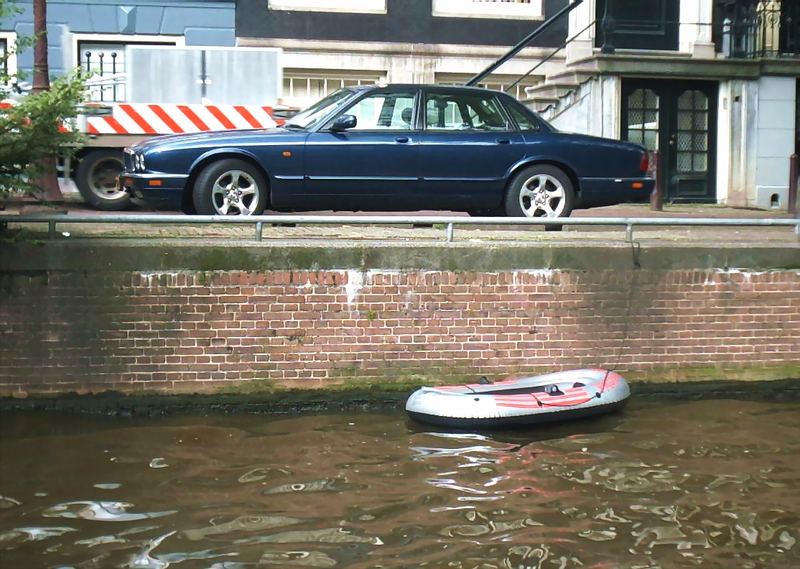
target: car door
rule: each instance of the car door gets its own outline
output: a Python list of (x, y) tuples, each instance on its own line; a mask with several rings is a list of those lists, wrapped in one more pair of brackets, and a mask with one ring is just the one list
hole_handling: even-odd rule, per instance
[(498, 207), (501, 203), (509, 169), (525, 155), (524, 138), (507, 116), (497, 97), (489, 91), (469, 90), (425, 89), (422, 118), (424, 123), (420, 146), (420, 193), (426, 197), (427, 207), (439, 209), (474, 209)]
[[(370, 90), (317, 131), (310, 134), (306, 140), (305, 163), (305, 193), (308, 199), (314, 200), (315, 207), (344, 210), (351, 209), (402, 209), (408, 207), (416, 196), (418, 173), (419, 131), (415, 129), (417, 88)], [(353, 115), (357, 121), (355, 127), (339, 132), (330, 129), (336, 119), (345, 115)]]

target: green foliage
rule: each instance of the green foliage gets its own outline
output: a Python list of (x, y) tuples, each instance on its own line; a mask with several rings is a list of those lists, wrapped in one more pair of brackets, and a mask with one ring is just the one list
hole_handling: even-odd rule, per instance
[[(72, 153), (77, 149), (82, 137), (76, 130), (67, 128), (69, 121), (77, 115), (77, 106), (83, 100), (85, 78), (78, 70), (54, 80), (49, 91), (28, 94), (19, 98), (13, 105), (0, 109), (0, 198), (12, 191), (36, 192), (35, 181), (38, 177), (43, 158)], [(15, 46), (10, 46), (0, 66), (0, 101), (12, 95), (12, 85), (20, 78), (18, 74), (8, 75), (4, 64), (10, 55), (32, 47), (34, 38), (23, 37), (18, 39)], [(19, 12), (18, 8), (8, 0), (0, 0), (0, 22)]]

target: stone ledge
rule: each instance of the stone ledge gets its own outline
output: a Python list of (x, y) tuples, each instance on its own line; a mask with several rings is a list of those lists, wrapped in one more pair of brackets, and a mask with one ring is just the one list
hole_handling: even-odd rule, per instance
[(241, 242), (221, 247), (218, 242), (149, 240), (145, 242), (93, 239), (80, 241), (30, 242), (4, 243), (0, 250), (0, 272), (11, 273), (64, 272), (173, 271), (236, 271), (372, 269), (469, 271), (534, 270), (621, 270), (634, 268), (634, 256), (640, 267), (647, 270), (720, 270), (743, 269), (755, 271), (781, 270), (800, 271), (800, 247), (790, 243), (773, 243), (748, 246), (712, 244), (706, 247), (665, 243), (647, 243), (635, 248), (626, 242), (608, 243), (587, 242), (563, 244), (541, 243), (490, 244), (486, 243), (361, 243), (350, 241), (314, 244), (292, 241), (264, 244)]

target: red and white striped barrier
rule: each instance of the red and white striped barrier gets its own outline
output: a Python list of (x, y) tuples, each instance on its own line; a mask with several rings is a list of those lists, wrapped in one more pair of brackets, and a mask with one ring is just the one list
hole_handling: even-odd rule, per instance
[(149, 135), (172, 134), (241, 129), (268, 128), (283, 124), (284, 120), (272, 118), (272, 107), (252, 105), (213, 105), (191, 104), (187, 105), (171, 104), (115, 103), (111, 105), (113, 112), (111, 116), (87, 116), (87, 134), (142, 134)]

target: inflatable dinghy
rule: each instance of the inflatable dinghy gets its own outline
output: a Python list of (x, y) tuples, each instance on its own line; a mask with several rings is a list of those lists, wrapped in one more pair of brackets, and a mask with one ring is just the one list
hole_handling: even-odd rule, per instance
[(488, 427), (492, 428), (530, 425), (575, 419), (615, 411), (624, 405), (630, 394), (629, 386), (622, 376), (612, 371), (599, 369), (580, 369), (492, 383), (484, 379), (478, 384), (423, 387), (411, 394), (406, 404), (406, 410), (413, 419), (435, 425), (449, 427)]

